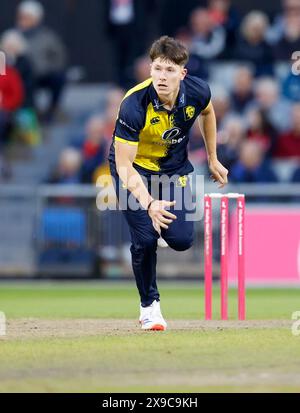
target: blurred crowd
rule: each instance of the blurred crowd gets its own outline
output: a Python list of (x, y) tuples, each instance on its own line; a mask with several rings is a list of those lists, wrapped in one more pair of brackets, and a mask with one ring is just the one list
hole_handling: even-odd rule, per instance
[[(5, 55), (5, 76), (0, 76), (0, 149), (10, 139), (16, 135), (21, 139), (31, 144), (37, 143), (39, 138), (39, 123), (51, 121), (56, 111), (65, 81), (67, 58), (66, 48), (56, 32), (43, 25), (44, 13), (44, 7), (37, 1), (22, 1), (16, 10), (15, 25), (1, 34), (0, 43), (0, 49)], [(48, 101), (42, 111), (38, 103), (38, 92), (42, 89), (48, 91)]]
[[(259, 10), (251, 10), (243, 16), (230, 0), (186, 0), (183, 10), (179, 1), (177, 13), (170, 15), (167, 11), (174, 7), (174, 1), (165, 0), (155, 36), (162, 34), (173, 35), (184, 43), (190, 51), (190, 59), (187, 66), (189, 73), (207, 80), (212, 89), (212, 101), (216, 113), (218, 129), (218, 152), (220, 160), (230, 171), (231, 182), (278, 182), (283, 179), (277, 166), (285, 164), (292, 166), (286, 180), (290, 182), (300, 182), (300, 75), (292, 71), (292, 54), (300, 49), (300, 0), (282, 0), (281, 9), (276, 16), (270, 16)], [(67, 51), (58, 33), (43, 24), (45, 11), (38, 1), (23, 1), (18, 6), (14, 27), (1, 34), (0, 50), (6, 53), (6, 77), (0, 75), (0, 153), (8, 138), (15, 135), (31, 143), (39, 141), (39, 124), (55, 121), (63, 89), (66, 83)], [(157, 1), (146, 1), (140, 2), (133, 0), (105, 0), (106, 10), (105, 14), (106, 34), (111, 41), (117, 72), (112, 80), (116, 84), (107, 92), (105, 109), (96, 108), (85, 120), (82, 136), (71, 137), (48, 181), (55, 183), (85, 183), (96, 182), (98, 176), (108, 172), (107, 157), (118, 109), (126, 89), (148, 78), (150, 69), (146, 51), (154, 38), (146, 34), (143, 25), (148, 15), (155, 14)], [(190, 146), (190, 157), (197, 171), (204, 171), (206, 163), (205, 147), (196, 124), (191, 133)], [(48, 89), (48, 104), (42, 108), (37, 104), (39, 89)], [(280, 65), (285, 65), (288, 69), (280, 73)]]

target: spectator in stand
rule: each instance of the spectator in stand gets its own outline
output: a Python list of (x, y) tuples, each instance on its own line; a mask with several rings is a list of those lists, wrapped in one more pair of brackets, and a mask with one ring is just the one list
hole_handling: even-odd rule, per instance
[(149, 15), (155, 11), (156, 4), (156, 0), (143, 0), (142, 2), (138, 0), (104, 0), (104, 14), (106, 27), (106, 31), (113, 43), (112, 47), (114, 54), (114, 63), (116, 70), (117, 83), (122, 87), (126, 88), (131, 87), (132, 79), (132, 65), (135, 58), (145, 51), (146, 45), (147, 30)]
[(241, 34), (237, 42), (234, 57), (238, 60), (252, 62), (255, 66), (255, 76), (269, 75), (273, 75), (273, 61), (270, 48), (265, 39), (267, 29), (269, 24), (267, 15), (259, 11), (250, 11), (244, 18), (241, 24), (240, 33)]
[(273, 153), (274, 157), (281, 158), (297, 158), (300, 162), (300, 103), (293, 105), (292, 110), (292, 116), (291, 129), (285, 133), (280, 135), (276, 146)]
[(209, 69), (208, 65), (204, 62), (202, 57), (199, 56), (195, 53), (191, 51), (192, 35), (190, 31), (186, 27), (177, 32), (176, 39), (185, 45), (188, 50), (190, 50), (189, 59), (186, 65), (187, 70), (190, 75), (199, 77), (205, 80), (207, 80), (209, 76)]
[(107, 146), (104, 135), (104, 130), (105, 124), (103, 118), (99, 116), (94, 116), (88, 120), (86, 127), (86, 136), (81, 149), (82, 154), (82, 158), (81, 179), (83, 183), (91, 183), (96, 181), (94, 174), (97, 168), (101, 167), (106, 161)]
[(137, 84), (141, 83), (146, 80), (150, 78), (150, 65), (151, 61), (148, 56), (142, 56), (135, 60), (134, 65), (134, 73), (135, 77), (134, 86)]
[(282, 10), (276, 15), (272, 24), (268, 29), (266, 36), (267, 40), (269, 44), (273, 45), (279, 41), (283, 37), (285, 29), (286, 23), (286, 17), (294, 13), (298, 14), (300, 10), (300, 5), (299, 0), (281, 0)]
[(104, 115), (105, 124), (104, 129), (104, 136), (106, 141), (107, 153), (107, 157), (108, 155), (109, 149), (115, 126), (115, 124), (118, 114), (121, 102), (124, 97), (125, 93), (123, 89), (119, 88), (113, 88), (108, 92), (106, 102), (106, 107)]
[(207, 9), (203, 8), (197, 8), (192, 13), (190, 19), (190, 26), (192, 37), (191, 36), (190, 51), (191, 53), (198, 56), (203, 62), (203, 65), (206, 62), (212, 61), (219, 57), (224, 50), (225, 46), (226, 37), (224, 28), (220, 25), (215, 24), (211, 15)]
[[(291, 180), (292, 183), (300, 183), (300, 166), (298, 167), (297, 167), (293, 173)], [(297, 198), (297, 202), (299, 202), (300, 200), (298, 196)]]
[(265, 111), (257, 108), (254, 108), (247, 113), (247, 120), (248, 128), (247, 135), (248, 139), (256, 142), (262, 146), (267, 156), (271, 155), (277, 140), (277, 132), (270, 122), (267, 115)]
[(255, 89), (255, 102), (253, 106), (264, 110), (270, 122), (274, 129), (278, 130), (279, 132), (283, 132), (289, 129), (291, 120), (291, 106), (289, 102), (284, 98), (280, 97), (279, 90), (279, 86), (277, 81), (272, 78), (261, 78), (256, 82)]
[(273, 26), (269, 30), (267, 34), (267, 38), (272, 45), (273, 53), (275, 59), (281, 61), (286, 61), (290, 60), (291, 56), (294, 51), (300, 50), (300, 4), (299, 0), (283, 0), (283, 13), (276, 17)]
[(242, 142), (240, 150), (239, 157), (238, 161), (233, 165), (230, 171), (230, 178), (232, 182), (239, 183), (274, 183), (278, 181), (276, 176), (272, 168), (269, 160), (265, 156), (265, 152), (263, 146), (251, 140), (247, 140)]
[(237, 38), (237, 34), (240, 22), (240, 18), (239, 13), (233, 5), (231, 0), (208, 0), (208, 9), (212, 19), (215, 25), (221, 25), (224, 27), (226, 34), (226, 46), (223, 55), (224, 59), (228, 59), (232, 57), (232, 52), (235, 46)]
[(34, 106), (33, 94), (35, 81), (31, 63), (27, 55), (28, 45), (25, 38), (19, 31), (13, 29), (5, 31), (1, 38), (1, 48), (4, 52), (8, 63), (17, 70), (21, 77), (24, 89), (24, 98), (22, 106), (15, 114), (14, 119), (13, 138), (28, 144), (36, 144), (40, 142), (41, 136), (36, 113)]
[(245, 66), (239, 66), (236, 71), (234, 75), (234, 80), (233, 89), (231, 93), (231, 102), (233, 110), (241, 115), (244, 115), (249, 105), (254, 99), (253, 86), (253, 73), (249, 67)]
[(212, 101), (216, 117), (218, 129), (222, 131), (223, 125), (228, 117), (231, 113), (231, 105), (230, 96), (226, 89), (222, 86), (218, 85), (213, 85), (211, 88), (212, 97)]
[(299, 102), (300, 100), (300, 78), (299, 74), (294, 74), (291, 72), (289, 72), (282, 82), (282, 93), (284, 97), (293, 102)]
[(38, 1), (32, 0), (27, 0), (20, 3), (17, 10), (17, 27), (24, 35), (28, 43), (28, 55), (31, 61), (36, 79), (36, 90), (42, 88), (48, 90), (50, 94), (50, 104), (43, 116), (44, 120), (48, 121), (51, 120), (58, 106), (63, 88), (65, 84), (66, 64), (66, 51), (62, 42), (58, 36), (54, 31), (43, 25), (44, 10), (42, 5)]
[(226, 168), (230, 170), (232, 166), (238, 159), (241, 146), (242, 142), (244, 141), (246, 136), (245, 126), (244, 119), (236, 116), (232, 116), (227, 119), (224, 126), (224, 129), (218, 133), (218, 157), (222, 163)]
[(190, 57), (187, 66), (189, 73), (192, 75), (207, 79), (209, 74), (209, 69), (208, 64), (218, 58), (224, 50), (225, 46), (226, 37), (224, 28), (220, 25), (215, 24), (211, 15), (207, 9), (203, 8), (196, 8), (191, 14), (189, 24), (191, 34), (188, 35), (182, 31), (178, 37), (182, 42), (184, 36), (185, 38), (185, 44), (187, 44), (190, 52)]
[(130, 70), (130, 66), (135, 57), (136, 49), (136, 22), (135, 5), (133, 0), (127, 0), (123, 1), (119, 0), (106, 0), (104, 4), (106, 8), (105, 14), (107, 33), (113, 42), (112, 50), (114, 51), (114, 66), (116, 69), (117, 81), (119, 85), (126, 88), (131, 83)]
[(0, 149), (3, 144), (8, 142), (10, 130), (12, 125), (14, 113), (22, 106), (24, 98), (24, 90), (22, 81), (20, 76), (16, 69), (12, 67), (7, 65), (6, 68), (6, 73), (4, 76), (0, 76)]
[(283, 37), (273, 46), (273, 51), (274, 57), (276, 61), (289, 61), (294, 51), (300, 50), (300, 15), (296, 14), (297, 15), (292, 14), (286, 18), (286, 24)]
[(58, 165), (50, 177), (47, 183), (60, 184), (76, 184), (81, 183), (81, 176), (82, 156), (79, 150), (75, 148), (71, 147), (67, 147), (61, 152)]
[(23, 83), (24, 89), (24, 94), (23, 107), (33, 107), (33, 98), (34, 78), (32, 66), (30, 61), (27, 55), (28, 47), (27, 41), (23, 35), (16, 30), (12, 29), (13, 30), (8, 30), (2, 34), (1, 39), (0, 48), (5, 52), (6, 58), (7, 63), (16, 69), (21, 77)]

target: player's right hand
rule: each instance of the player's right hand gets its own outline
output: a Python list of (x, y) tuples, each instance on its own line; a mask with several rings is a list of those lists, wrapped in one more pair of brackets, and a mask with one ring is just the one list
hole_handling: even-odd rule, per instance
[(148, 213), (152, 221), (154, 228), (160, 233), (160, 228), (168, 229), (168, 225), (172, 223), (177, 217), (169, 211), (165, 209), (171, 207), (176, 204), (176, 201), (171, 201), (171, 202), (163, 200), (156, 200), (151, 203), (151, 204), (148, 210)]

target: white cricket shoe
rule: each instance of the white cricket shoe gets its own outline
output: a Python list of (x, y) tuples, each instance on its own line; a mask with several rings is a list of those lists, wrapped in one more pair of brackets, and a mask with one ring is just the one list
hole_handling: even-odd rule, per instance
[(152, 304), (148, 307), (144, 307), (140, 306), (140, 316), (139, 321), (141, 325), (142, 330), (163, 331), (167, 329), (167, 324), (163, 317), (161, 313), (160, 305), (159, 301), (154, 300)]
[(160, 237), (157, 242), (159, 247), (164, 248), (168, 247), (169, 246), (165, 240), (161, 237)]

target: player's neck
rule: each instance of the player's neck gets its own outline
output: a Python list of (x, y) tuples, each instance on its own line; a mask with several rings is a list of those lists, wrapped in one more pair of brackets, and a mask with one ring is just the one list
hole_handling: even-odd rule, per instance
[(178, 87), (174, 92), (168, 95), (160, 96), (159, 94), (158, 96), (160, 100), (163, 104), (164, 108), (168, 110), (172, 110), (176, 102), (180, 88)]

